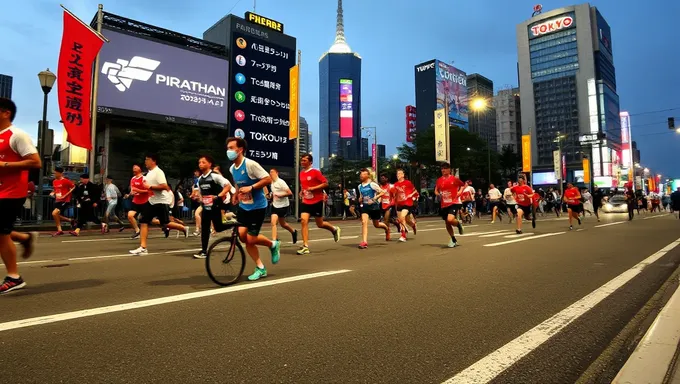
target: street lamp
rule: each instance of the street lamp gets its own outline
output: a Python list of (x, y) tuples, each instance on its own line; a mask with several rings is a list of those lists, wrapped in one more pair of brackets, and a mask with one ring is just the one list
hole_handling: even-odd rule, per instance
[(379, 174), (378, 153), (377, 131), (377, 128), (374, 126), (369, 126), (363, 127), (362, 125), (361, 130), (373, 130), (373, 134), (375, 149), (375, 156), (373, 156), (373, 152), (371, 150), (372, 156), (376, 158), (372, 160), (375, 166), (375, 172)]
[(472, 149), (469, 147), (467, 147), (466, 150), (469, 151)]
[[(49, 94), (56, 80), (56, 75), (48, 69), (37, 74), (44, 94), (43, 107), (43, 113), (41, 125), (39, 133), (40, 142), (39, 143), (39, 155), (42, 162), (51, 151), (46, 150), (47, 116), (48, 94)], [(42, 222), (43, 205), (44, 175), (45, 168), (44, 165), (39, 174), (38, 199), (36, 205), (38, 223)]]
[[(486, 120), (486, 111), (488, 107), (488, 103), (486, 99), (482, 98), (476, 98), (472, 100), (471, 106), (476, 115), (477, 125), (477, 129), (480, 130), (479, 123), (479, 116), (480, 112), (483, 112)], [(487, 147), (488, 175), (487, 183), (491, 184), (491, 172), (490, 149), (490, 134), (489, 130), (485, 130), (486, 141)]]

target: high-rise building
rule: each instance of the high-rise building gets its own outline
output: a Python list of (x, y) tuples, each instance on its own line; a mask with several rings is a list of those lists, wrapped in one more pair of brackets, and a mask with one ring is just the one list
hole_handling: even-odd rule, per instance
[(361, 158), (361, 57), (352, 51), (345, 39), (343, 17), (342, 0), (338, 0), (336, 31), (335, 41), (328, 51), (319, 60), (319, 154), (321, 167), (326, 166), (331, 155), (341, 156), (346, 159), (355, 160)]
[(11, 99), (12, 97), (12, 93), (13, 77), (11, 76), (0, 74), (0, 97), (8, 98)]
[(468, 109), (467, 76), (464, 72), (444, 62), (434, 59), (414, 66), (415, 77), (416, 123), (416, 133), (429, 130), (434, 124), (434, 110), (448, 106), (450, 126), (456, 126), (468, 130)]
[[(594, 181), (600, 186), (614, 186), (618, 184), (612, 176), (618, 174), (621, 161), (621, 134), (619, 100), (616, 89), (616, 80), (610, 28), (599, 10), (586, 3), (554, 10), (535, 16), (517, 26), (517, 37), (519, 64), (519, 76), (523, 134), (531, 134), (533, 173), (553, 172), (553, 150), (557, 149), (556, 141), (561, 144), (563, 155), (566, 161), (567, 180), (574, 180), (574, 172), (582, 172), (582, 155), (585, 151), (592, 160)], [(582, 147), (581, 141), (606, 134), (606, 140), (593, 143), (592, 147)]]
[(514, 153), (521, 153), (521, 138), (522, 134), (521, 123), (521, 106), (520, 101), (519, 88), (507, 88), (499, 91), (492, 101), (495, 108), (496, 116), (497, 138), (497, 150), (500, 152), (506, 147), (510, 148)]
[(304, 117), (300, 117), (299, 128), (298, 136), (300, 141), (299, 146), (300, 155), (301, 154), (309, 153), (311, 151), (309, 148), (309, 125)]
[(310, 131), (308, 131), (308, 138), (307, 145), (308, 153), (313, 153), (313, 139), (312, 132)]
[[(468, 99), (470, 104), (469, 127), (470, 132), (476, 134), (484, 140), (485, 140), (492, 150), (496, 150), (497, 146), (496, 119), (496, 114), (493, 104), (494, 90), (493, 81), (479, 74), (475, 73), (467, 76), (467, 91)], [(481, 109), (475, 110), (476, 100), (479, 100)]]
[(369, 158), (371, 156), (369, 148), (369, 138), (361, 138), (361, 149), (360, 160), (365, 160)]
[(383, 144), (378, 144), (377, 147), (377, 155), (379, 159), (387, 158), (386, 157), (386, 146)]

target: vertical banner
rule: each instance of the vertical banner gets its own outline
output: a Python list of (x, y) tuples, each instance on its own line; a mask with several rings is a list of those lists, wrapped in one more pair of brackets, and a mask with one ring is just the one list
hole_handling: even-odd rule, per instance
[(566, 163), (566, 156), (564, 155), (563, 154), (561, 158), (562, 174), (562, 178), (559, 180), (565, 181), (566, 179), (567, 174)]
[(447, 162), (449, 158), (447, 142), (446, 121), (446, 117), (445, 108), (434, 110), (435, 139), (436, 162)]
[(340, 138), (353, 138), (354, 134), (353, 109), (352, 80), (348, 79), (340, 79)]
[(374, 172), (378, 173), (379, 171), (377, 168), (377, 148), (375, 143), (373, 143), (372, 146), (372, 167), (374, 171)]
[(590, 166), (590, 161), (588, 158), (584, 158), (583, 161), (583, 182), (588, 185), (591, 181)]
[(91, 122), (92, 72), (93, 64), (104, 42), (103, 38), (71, 13), (64, 10), (63, 19), (63, 32), (58, 64), (57, 76), (58, 100), (61, 118), (67, 134), (67, 141), (72, 144), (81, 148), (92, 149), (91, 130)]
[(290, 102), (289, 117), (289, 140), (298, 139), (299, 125), (299, 65), (292, 66), (289, 71), (290, 80), (289, 97)]
[(522, 135), (522, 172), (532, 172), (531, 145), (531, 135)]
[(562, 180), (561, 169), (561, 155), (560, 150), (554, 150), (553, 153), (554, 176), (556, 180)]

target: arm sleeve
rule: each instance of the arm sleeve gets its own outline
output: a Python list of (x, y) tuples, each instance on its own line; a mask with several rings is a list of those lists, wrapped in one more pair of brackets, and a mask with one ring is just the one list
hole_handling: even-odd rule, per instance
[(212, 176), (214, 181), (223, 188), (228, 185), (231, 185), (229, 181), (224, 177), (221, 175), (220, 175), (213, 173), (213, 175)]
[(264, 178), (269, 176), (268, 172), (264, 170), (264, 168), (258, 163), (254, 161), (250, 160), (249, 159), (246, 163), (246, 167), (249, 177), (260, 180)]
[(31, 141), (31, 140), (27, 133), (20, 131), (13, 131), (10, 141), (10, 147), (18, 154), (23, 158), (30, 155), (38, 153), (36, 148)]
[(382, 190), (378, 184), (372, 181), (370, 185), (373, 190), (378, 193), (382, 192)]

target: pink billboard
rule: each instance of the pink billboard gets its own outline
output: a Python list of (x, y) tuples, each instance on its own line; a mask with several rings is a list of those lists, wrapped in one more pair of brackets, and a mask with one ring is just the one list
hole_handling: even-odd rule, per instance
[(340, 138), (352, 138), (354, 133), (353, 126), (353, 113), (352, 90), (352, 80), (348, 79), (340, 79)]

